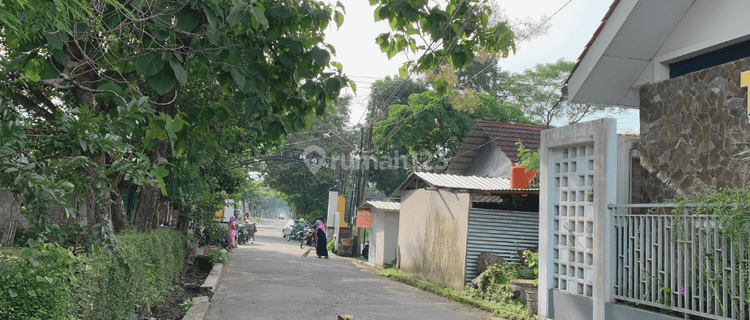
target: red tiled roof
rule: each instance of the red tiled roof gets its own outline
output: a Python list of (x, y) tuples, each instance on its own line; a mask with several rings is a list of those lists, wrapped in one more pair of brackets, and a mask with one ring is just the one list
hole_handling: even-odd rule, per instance
[(483, 121), (475, 121), (475, 124), (479, 126), (502, 152), (514, 163), (520, 163), (517, 149), (516, 142), (521, 141), (527, 149), (536, 151), (540, 146), (540, 131), (547, 129), (549, 128), (545, 126), (527, 125), (506, 123)]
[(612, 13), (620, 2), (620, 0), (614, 0), (614, 2), (610, 5), (609, 9), (602, 20), (599, 26), (588, 43), (586, 45), (583, 51), (579, 56), (577, 60), (575, 65), (571, 71), (568, 77), (565, 81), (565, 84), (567, 84), (573, 74), (580, 64), (582, 60), (591, 46), (597, 38), (604, 26), (607, 22)]

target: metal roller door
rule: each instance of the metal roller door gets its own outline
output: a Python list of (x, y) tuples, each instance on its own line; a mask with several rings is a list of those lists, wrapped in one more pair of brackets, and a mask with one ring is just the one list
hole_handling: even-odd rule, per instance
[(466, 275), (465, 282), (469, 282), (478, 276), (476, 269), (478, 255), (483, 252), (490, 252), (499, 256), (508, 262), (519, 262), (516, 250), (538, 246), (539, 224), (539, 216), (538, 212), (503, 211), (472, 208), (469, 213), (466, 264)]

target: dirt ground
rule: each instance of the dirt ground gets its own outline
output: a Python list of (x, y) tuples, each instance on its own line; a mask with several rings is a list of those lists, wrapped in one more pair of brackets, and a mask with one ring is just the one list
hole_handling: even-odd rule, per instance
[[(181, 304), (187, 299), (196, 297), (200, 295), (197, 287), (201, 285), (209, 273), (199, 270), (196, 264), (192, 264), (188, 270), (181, 275), (180, 279), (175, 282), (174, 295), (169, 298), (165, 302), (151, 307), (151, 315), (145, 319), (169, 320), (182, 319), (185, 310)], [(196, 284), (192, 287), (184, 288), (186, 284)]]

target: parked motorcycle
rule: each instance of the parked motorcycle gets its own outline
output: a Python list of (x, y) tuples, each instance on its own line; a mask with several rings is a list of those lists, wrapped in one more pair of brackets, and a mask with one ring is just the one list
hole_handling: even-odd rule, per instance
[(227, 237), (223, 237), (222, 239), (217, 241), (210, 238), (208, 228), (204, 228), (202, 237), (201, 238), (198, 243), (199, 246), (211, 245), (215, 245), (220, 246), (224, 249), (228, 251), (228, 246), (229, 242)]
[(311, 247), (316, 246), (316, 243), (315, 234), (312, 229), (308, 229), (304, 231), (304, 233), (303, 237), (300, 241), (300, 248), (303, 249), (306, 247)]
[(248, 242), (248, 235), (249, 233), (247, 229), (247, 225), (245, 224), (240, 224), (238, 230), (237, 237), (237, 241), (239, 245), (240, 245), (244, 244)]
[(365, 242), (364, 247), (362, 251), (362, 256), (367, 259), (369, 258), (369, 242)]

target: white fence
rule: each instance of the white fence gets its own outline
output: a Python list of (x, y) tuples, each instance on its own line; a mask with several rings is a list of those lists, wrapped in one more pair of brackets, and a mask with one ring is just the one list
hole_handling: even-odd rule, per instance
[(750, 263), (746, 240), (733, 242), (722, 232), (719, 220), (715, 216), (694, 214), (686, 207), (681, 215), (668, 214), (676, 205), (609, 205), (613, 212), (615, 256), (615, 273), (613, 297), (617, 300), (655, 308), (665, 309), (678, 314), (693, 315), (714, 319), (749, 319), (750, 283), (748, 268)]

